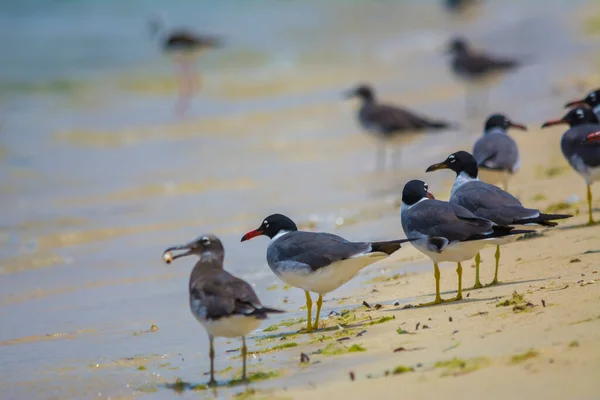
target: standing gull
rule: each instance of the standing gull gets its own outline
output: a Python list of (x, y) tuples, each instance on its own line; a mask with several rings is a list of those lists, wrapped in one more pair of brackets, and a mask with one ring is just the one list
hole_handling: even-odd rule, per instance
[[(467, 112), (467, 116), (474, 115), (474, 112), (477, 107), (477, 99), (473, 96), (469, 94), (469, 85), (487, 84), (487, 81), (504, 73), (513, 70), (519, 66), (520, 62), (514, 59), (494, 56), (484, 52), (473, 50), (467, 41), (461, 37), (457, 37), (452, 40), (449, 45), (448, 52), (452, 55), (451, 68), (456, 75), (467, 82), (467, 94), (465, 104)], [(487, 88), (482, 88), (483, 98), (480, 102), (484, 102), (484, 108), (487, 101)]]
[(479, 217), (460, 205), (437, 200), (429, 193), (427, 184), (419, 180), (412, 180), (405, 184), (402, 195), (401, 220), (403, 229), (408, 238), (419, 238), (410, 242), (414, 247), (431, 259), (434, 264), (434, 275), (436, 283), (436, 296), (434, 301), (425, 305), (439, 304), (446, 300), (442, 300), (439, 287), (440, 274), (438, 262), (448, 261), (457, 263), (458, 287), (457, 296), (449, 301), (462, 300), (462, 267), (461, 262), (473, 258), (484, 246), (501, 237), (532, 232), (524, 230), (515, 230), (510, 226), (500, 226), (487, 219)]
[[(213, 386), (217, 384), (214, 378), (214, 337), (225, 337), (230, 338), (241, 337), (242, 341), (241, 349), (243, 360), (242, 380), (247, 380), (246, 371), (246, 363), (247, 349), (245, 339), (246, 335), (257, 328), (262, 320), (266, 319), (269, 313), (282, 313), (282, 311), (262, 306), (255, 292), (248, 283), (232, 275), (223, 269), (224, 249), (220, 240), (215, 235), (203, 235), (184, 245), (167, 248), (163, 254), (164, 261), (169, 264), (175, 259), (191, 255), (200, 257), (191, 273), (189, 284), (189, 300), (192, 313), (208, 332), (210, 347), (210, 378), (209, 385)], [(173, 255), (173, 251), (184, 251), (186, 252)]]
[[(267, 217), (258, 228), (245, 234), (242, 238), (242, 242), (261, 235), (268, 236), (271, 240), (267, 248), (266, 258), (269, 266), (276, 276), (289, 285), (305, 290), (307, 313), (307, 322), (306, 331), (310, 332), (314, 329), (318, 329), (319, 318), (324, 294), (331, 292), (350, 280), (362, 269), (396, 252), (407, 239), (381, 242), (350, 242), (337, 235), (326, 233), (299, 231), (295, 223), (289, 217), (279, 214), (274, 214)], [(309, 292), (318, 293), (317, 308), (314, 325), (311, 324), (312, 300)]]
[(203, 50), (207, 49), (220, 47), (223, 41), (217, 36), (202, 34), (198, 34), (186, 29), (177, 29), (164, 33), (164, 27), (161, 19), (157, 17), (149, 20), (149, 27), (152, 37), (161, 33), (161, 45), (164, 52), (171, 56), (178, 70), (179, 91), (180, 95), (176, 107), (176, 113), (181, 115), (185, 112), (194, 93), (198, 90), (200, 83), (200, 75), (194, 72), (194, 63)]
[[(538, 225), (552, 227), (558, 224), (550, 220), (569, 218), (573, 215), (559, 214), (545, 214), (536, 209), (525, 208), (514, 196), (496, 186), (478, 180), (478, 167), (475, 158), (467, 152), (459, 151), (448, 156), (444, 162), (432, 165), (425, 172), (429, 172), (444, 169), (450, 169), (456, 173), (456, 178), (451, 191), (449, 202), (463, 207), (479, 217), (487, 219), (498, 225)], [(509, 236), (491, 241), (496, 247), (495, 257), (496, 261), (494, 278), (488, 286), (498, 284), (498, 272), (500, 256), (500, 245), (514, 241), (517, 236)], [(476, 275), (474, 288), (479, 288), (483, 286), (480, 281), (479, 276), (480, 255), (478, 252), (475, 258), (476, 266)]]
[(566, 104), (564, 108), (579, 107), (585, 105), (587, 105), (592, 108), (597, 117), (600, 119), (600, 89), (596, 89), (588, 93), (585, 98), (578, 100), (572, 101)]
[(569, 124), (569, 129), (562, 135), (561, 142), (561, 149), (564, 156), (567, 160), (572, 168), (582, 176), (586, 182), (587, 188), (587, 198), (589, 214), (589, 225), (594, 223), (592, 211), (592, 197), (591, 186), (593, 182), (600, 179), (600, 142), (596, 141), (584, 143), (589, 135), (596, 132), (600, 129), (599, 121), (592, 109), (586, 106), (571, 109), (564, 117), (560, 119), (547, 121), (542, 126), (542, 128), (560, 124)]
[(520, 158), (518, 148), (516, 143), (508, 134), (507, 129), (512, 128), (527, 131), (526, 126), (511, 121), (505, 116), (501, 114), (496, 114), (489, 116), (485, 123), (483, 136), (475, 142), (473, 149), (473, 155), (478, 165), (480, 173), (480, 179), (487, 183), (494, 184), (502, 181), (504, 185), (504, 190), (508, 190), (508, 182), (511, 176), (518, 171), (520, 164)]
[(378, 103), (376, 99), (374, 90), (370, 85), (362, 84), (357, 87), (347, 92), (345, 97), (359, 97), (362, 102), (361, 106), (358, 111), (358, 120), (363, 129), (376, 135), (380, 141), (378, 148), (377, 161), (381, 169), (381, 163), (385, 169), (385, 141), (403, 132), (448, 129), (452, 128), (453, 124), (443, 121), (430, 119), (403, 108), (391, 105)]

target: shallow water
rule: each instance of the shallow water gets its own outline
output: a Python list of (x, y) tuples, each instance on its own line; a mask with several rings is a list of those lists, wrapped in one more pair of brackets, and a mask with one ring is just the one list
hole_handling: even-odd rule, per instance
[[(227, 269), (254, 284), (263, 303), (281, 308), (286, 297), (287, 318), (303, 316), (301, 290), (285, 290), (265, 264), (266, 238), (239, 243), (242, 234), (258, 225), (268, 213), (283, 212), (307, 227), (335, 232), (354, 240), (403, 237), (395, 204), (407, 179), (425, 177), (434, 193), (443, 199), (449, 172), (424, 176), (424, 168), (462, 146), (468, 148), (480, 130), (481, 120), (464, 120), (463, 87), (450, 75), (441, 49), (452, 32), (460, 32), (500, 54), (527, 56), (530, 64), (500, 82), (491, 92), (490, 106), (532, 126), (562, 114), (561, 104), (577, 92), (565, 83), (573, 76), (590, 74), (596, 61), (572, 13), (582, 1), (552, 1), (540, 10), (538, 1), (488, 1), (468, 18), (452, 17), (442, 12), (435, 1), (371, 2), (241, 2), (85, 1), (10, 1), (0, 13), (1, 51), (6, 57), (0, 78), (0, 203), (4, 211), (0, 226), (0, 398), (81, 398), (138, 394), (146, 385), (177, 377), (202, 384), (208, 367), (206, 335), (188, 311), (186, 286), (192, 259), (165, 266), (159, 258), (163, 249), (209, 231), (220, 236), (225, 244)], [(400, 150), (400, 168), (383, 173), (375, 171), (375, 139), (361, 133), (354, 118), (355, 102), (342, 100), (341, 93), (359, 81), (372, 81), (385, 100), (404, 104), (429, 115), (462, 123), (461, 131), (408, 137), (390, 146)], [(175, 88), (170, 65), (144, 31), (147, 16), (159, 12), (169, 22), (223, 35), (228, 46), (206, 54), (199, 62), (204, 84), (185, 120), (174, 118)], [(218, 340), (217, 369), (240, 362), (224, 350), (239, 347), (237, 341)], [(369, 277), (365, 275), (326, 296), (330, 299), (347, 295)], [(270, 354), (264, 361), (265, 367), (292, 365), (298, 361)], [(426, 262), (399, 266), (399, 271), (429, 268)], [(170, 397), (170, 391), (160, 388), (148, 397)], [(331, 302), (324, 305), (325, 313), (340, 307)], [(160, 330), (141, 334), (154, 323)], [(364, 273), (379, 273), (375, 265)]]

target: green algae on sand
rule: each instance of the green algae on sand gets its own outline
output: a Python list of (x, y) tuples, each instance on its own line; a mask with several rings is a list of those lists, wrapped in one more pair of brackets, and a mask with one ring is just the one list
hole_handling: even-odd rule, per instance
[(531, 349), (523, 353), (517, 354), (512, 356), (510, 361), (509, 364), (514, 365), (519, 364), (531, 359), (535, 358), (539, 356), (539, 352), (533, 349)]
[(337, 342), (331, 343), (322, 349), (318, 350), (317, 354), (332, 356), (344, 354), (348, 353), (365, 352), (366, 350), (362, 345), (358, 344), (354, 344), (349, 347), (344, 346)]
[(484, 357), (477, 357), (465, 360), (455, 357), (455, 358), (448, 360), (435, 363), (434, 367), (439, 368), (444, 370), (441, 374), (442, 377), (449, 376), (458, 376), (468, 374), (476, 371), (491, 364), (491, 362), (488, 358)]

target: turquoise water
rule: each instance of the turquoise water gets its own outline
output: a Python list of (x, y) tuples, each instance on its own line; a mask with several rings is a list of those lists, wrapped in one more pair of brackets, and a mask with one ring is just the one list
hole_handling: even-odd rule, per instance
[[(110, 361), (159, 354), (179, 369), (158, 371), (171, 382), (176, 375), (200, 384), (207, 369), (205, 333), (188, 312), (186, 287), (192, 259), (166, 267), (159, 258), (163, 249), (205, 232), (214, 232), (225, 241), (227, 269), (252, 282), (264, 303), (280, 307), (287, 296), (288, 317), (301, 317), (302, 291), (284, 291), (264, 262), (266, 239), (239, 244), (240, 237), (272, 212), (285, 212), (305, 226), (335, 232), (355, 240), (403, 237), (396, 205), (402, 186), (409, 178), (425, 177), (423, 168), (461, 146), (468, 148), (480, 129), (481, 121), (464, 121), (463, 88), (449, 73), (442, 49), (449, 36), (458, 31), (501, 54), (530, 57), (531, 63), (493, 87), (490, 103), (494, 110), (508, 113), (517, 121), (534, 124), (563, 112), (558, 105), (577, 90), (554, 91), (567, 77), (592, 72), (595, 60), (572, 15), (580, 2), (552, 1), (540, 10), (538, 1), (489, 1), (467, 17), (450, 17), (433, 1), (210, 1), (3, 1), (0, 10), (0, 181), (2, 214), (0, 228), (0, 398), (46, 397), (73, 398), (130, 394), (158, 377)], [(422, 113), (462, 123), (462, 130), (400, 139), (401, 167), (384, 173), (375, 172), (375, 140), (361, 132), (355, 120), (355, 102), (342, 100), (341, 93), (361, 80), (373, 82), (384, 100), (413, 107)], [(170, 25), (224, 36), (226, 47), (206, 53), (197, 61), (203, 84), (184, 120), (173, 115), (176, 94), (172, 65), (148, 34), (146, 21), (157, 13)], [(437, 197), (443, 197), (449, 175), (425, 176)], [(348, 295), (369, 277), (364, 275), (328, 296), (327, 300)], [(225, 351), (238, 345), (219, 343), (217, 363), (221, 369), (233, 362)], [(429, 268), (428, 263), (393, 265), (399, 271)], [(133, 336), (153, 324), (159, 325), (159, 332)], [(268, 366), (296, 362), (291, 359), (275, 359)], [(336, 308), (335, 301), (325, 303), (325, 313)], [(364, 272), (378, 274), (376, 265)]]

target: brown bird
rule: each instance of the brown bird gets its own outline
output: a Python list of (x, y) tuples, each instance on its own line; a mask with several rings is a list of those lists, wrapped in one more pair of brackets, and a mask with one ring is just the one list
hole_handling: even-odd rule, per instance
[(385, 167), (385, 141), (403, 132), (428, 131), (450, 129), (457, 126), (455, 124), (444, 121), (431, 119), (418, 114), (401, 107), (379, 103), (377, 102), (374, 89), (370, 86), (366, 84), (361, 84), (346, 93), (346, 98), (356, 97), (360, 98), (362, 103), (358, 111), (358, 120), (363, 129), (376, 135), (380, 140), (377, 157), (379, 168)]
[(155, 17), (149, 21), (149, 28), (152, 36), (160, 35), (161, 49), (168, 55), (169, 55), (175, 64), (178, 77), (179, 97), (175, 110), (176, 114), (180, 116), (184, 114), (194, 93), (199, 89), (201, 79), (200, 74), (194, 72), (194, 66), (195, 62), (203, 50), (217, 48), (222, 46), (222, 39), (218, 36), (202, 34), (198, 34), (184, 28), (178, 28), (166, 33), (161, 18)]
[[(520, 66), (521, 62), (517, 60), (508, 58), (494, 56), (485, 52), (474, 50), (466, 40), (460, 36), (451, 40), (448, 51), (452, 56), (451, 67), (453, 73), (461, 79), (467, 82), (467, 87), (466, 106), (467, 116), (476, 115), (477, 106), (482, 104), (485, 108), (487, 101), (487, 86), (490, 82), (492, 78), (496, 78), (503, 74)], [(483, 98), (479, 99), (469, 94), (469, 89), (473, 90), (475, 83), (482, 92)]]
[(242, 380), (247, 380), (246, 371), (246, 361), (247, 351), (245, 336), (252, 331), (258, 328), (261, 322), (267, 318), (268, 314), (284, 312), (283, 311), (263, 306), (250, 284), (232, 275), (223, 269), (224, 253), (224, 248), (220, 240), (216, 236), (208, 234), (200, 236), (186, 244), (168, 248), (163, 253), (163, 260), (168, 264), (179, 258), (192, 255), (199, 258), (192, 271), (189, 282), (189, 302), (192, 313), (208, 332), (210, 348), (210, 386), (217, 385), (214, 376), (214, 337), (221, 337), (231, 338), (242, 337), (242, 346), (241, 350), (243, 359)]

